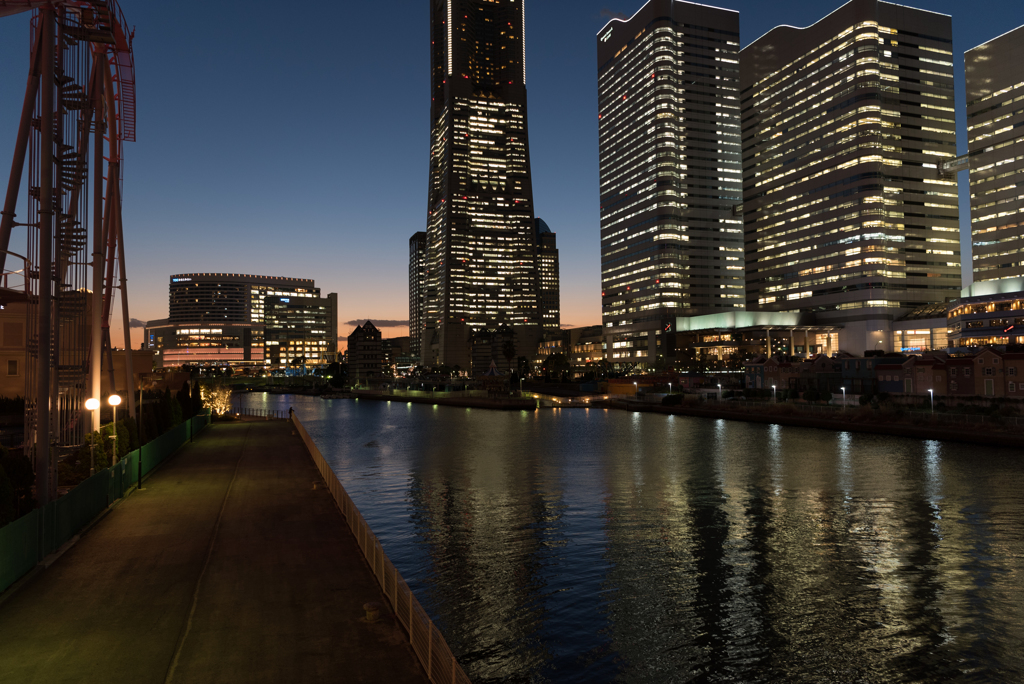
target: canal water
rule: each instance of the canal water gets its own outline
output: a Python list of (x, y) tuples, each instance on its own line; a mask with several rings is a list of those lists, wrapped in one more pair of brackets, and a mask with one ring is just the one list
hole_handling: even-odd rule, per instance
[(483, 682), (1021, 682), (1024, 676), (1024, 451), (694, 418), (584, 409), (510, 413), (394, 403), (248, 395), (247, 407), (294, 409), (427, 611), (431, 613), (472, 680)]

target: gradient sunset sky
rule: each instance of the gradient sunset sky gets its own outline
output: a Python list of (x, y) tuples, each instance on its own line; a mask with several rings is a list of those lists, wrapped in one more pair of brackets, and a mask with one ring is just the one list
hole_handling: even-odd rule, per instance
[[(221, 272), (313, 278), (324, 293), (339, 292), (340, 335), (348, 335), (355, 319), (400, 324), (383, 328), (386, 337), (408, 334), (407, 245), (411, 234), (426, 228), (429, 107), (429, 1), (308, 0), (300, 3), (210, 0), (120, 0), (129, 25), (134, 25), (138, 102), (138, 142), (126, 144), (124, 208), (131, 316), (141, 321), (166, 317), (169, 275), (190, 272)], [(612, 17), (633, 15), (644, 3), (640, 0), (528, 0), (526, 30), (531, 152), (536, 212), (557, 234), (561, 260), (562, 322), (572, 327), (600, 323), (600, 281), (596, 34)], [(1022, 0), (922, 0), (910, 5), (953, 16), (960, 153), (966, 152), (962, 52), (1024, 24)], [(28, 68), (29, 13), (0, 19), (0, 179), (6, 184)], [(712, 4), (740, 11), (743, 46), (780, 23), (808, 26), (842, 4), (837, 2), (735, 0)], [(966, 183), (961, 184), (962, 227), (969, 231)], [(11, 250), (22, 251), (25, 237), (16, 231)], [(114, 344), (123, 341), (119, 320), (115, 320)], [(135, 329), (132, 340), (137, 348), (143, 331)]]

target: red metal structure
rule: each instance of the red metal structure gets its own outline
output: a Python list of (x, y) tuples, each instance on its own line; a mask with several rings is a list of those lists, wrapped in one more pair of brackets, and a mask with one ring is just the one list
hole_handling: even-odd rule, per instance
[[(0, 0), (0, 17), (33, 11), (30, 67), (9, 182), (0, 218), (0, 258), (7, 298), (21, 296), (27, 303), (26, 450), (33, 448), (36, 461), (37, 497), (41, 506), (55, 495), (56, 450), (80, 445), (84, 437), (85, 399), (99, 396), (103, 355), (114, 385), (109, 322), (115, 290), (120, 289), (126, 353), (126, 372), (130, 415), (134, 417), (135, 409), (121, 205), (121, 166), (123, 142), (135, 140), (135, 80), (132, 38), (116, 0)], [(26, 228), (27, 255), (20, 255), (22, 292), (11, 292), (6, 264), (13, 230)], [(15, 211), (28, 160), (28, 221), (18, 222)], [(93, 412), (92, 429), (98, 429), (99, 412)]]

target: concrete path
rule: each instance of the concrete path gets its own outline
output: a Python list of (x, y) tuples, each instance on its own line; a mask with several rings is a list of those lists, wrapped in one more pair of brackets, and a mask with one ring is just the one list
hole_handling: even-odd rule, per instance
[(214, 424), (167, 463), (54, 564), (0, 605), (0, 680), (3, 684), (75, 682), (130, 683), (384, 682), (421, 684), (427, 681), (400, 628), (389, 615), (374, 623), (365, 623), (362, 605), (370, 600), (385, 603), (376, 582), (299, 437), (285, 421)]

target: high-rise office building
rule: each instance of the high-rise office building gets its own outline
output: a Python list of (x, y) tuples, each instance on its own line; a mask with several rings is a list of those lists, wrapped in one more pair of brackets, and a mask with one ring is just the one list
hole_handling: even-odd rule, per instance
[(965, 54), (970, 174), (974, 282), (1024, 277), (1024, 130), (1024, 27), (1020, 27), (969, 51)]
[(744, 303), (742, 220), (732, 212), (741, 200), (739, 89), (739, 14), (733, 11), (673, 0), (651, 0), (628, 21), (613, 20), (598, 33), (602, 296), (603, 320), (609, 360), (618, 365), (653, 364), (664, 351), (665, 333), (672, 332), (677, 317), (742, 310)]
[(544, 332), (557, 332), (561, 330), (560, 315), (560, 287), (559, 260), (556, 235), (542, 219), (538, 218), (535, 223), (536, 235), (539, 290), (539, 299)]
[(410, 355), (418, 359), (421, 359), (421, 345), (424, 332), (424, 321), (427, 299), (427, 288), (426, 279), (427, 265), (426, 232), (417, 232), (409, 240), (409, 307)]
[(423, 338), (431, 349), (421, 350), (425, 359), (465, 369), (470, 366), (469, 341), (471, 332), (500, 324), (540, 328), (532, 188), (530, 170), (525, 77), (524, 0), (431, 0), (432, 41), (431, 126), (427, 231), (428, 267), (428, 300)]
[(337, 296), (333, 294), (321, 299), (318, 295), (310, 296), (266, 296), (264, 302), (266, 365), (274, 367), (302, 366), (306, 367), (324, 365), (333, 360), (332, 349), (336, 351), (337, 339), (336, 327), (331, 329), (331, 321), (336, 319)]
[(876, 0), (853, 0), (808, 28), (777, 27), (742, 50), (742, 90), (745, 253), (748, 310), (815, 312), (819, 322), (841, 325), (840, 348), (853, 353), (889, 348), (888, 331), (894, 319), (924, 305), (956, 299), (961, 287), (957, 183), (940, 175), (942, 163), (956, 156), (951, 17)]

